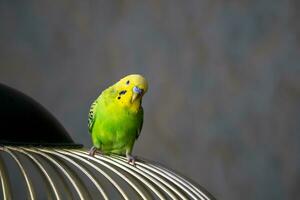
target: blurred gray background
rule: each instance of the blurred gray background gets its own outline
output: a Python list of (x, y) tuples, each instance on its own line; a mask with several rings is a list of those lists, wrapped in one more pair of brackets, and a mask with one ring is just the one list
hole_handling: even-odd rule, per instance
[(199, 183), (219, 199), (300, 199), (300, 193), (300, 49), (299, 0), (237, 0), (219, 1), (215, 0), (183, 1), (178, 0), (168, 1), (96, 1), (68, 0), (28, 1), (0, 0), (0, 82), (16, 88), (33, 97), (53, 113), (65, 127), (77, 143), (82, 143), (89, 148), (91, 143), (87, 128), (87, 117), (90, 105), (101, 91), (129, 73), (142, 73), (148, 80), (150, 85), (149, 92), (144, 96), (145, 122), (141, 136), (135, 145), (134, 154), (159, 162), (182, 173)]

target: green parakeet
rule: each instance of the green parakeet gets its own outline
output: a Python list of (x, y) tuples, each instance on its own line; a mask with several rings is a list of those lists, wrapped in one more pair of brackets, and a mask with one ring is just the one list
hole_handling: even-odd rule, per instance
[(148, 85), (147, 80), (142, 76), (137, 74), (133, 74), (125, 77), (113, 85), (103, 91), (97, 99), (92, 103), (89, 114), (88, 125), (89, 131), (92, 138), (93, 146), (90, 150), (89, 153), (92, 157), (98, 149), (102, 154), (111, 154), (126, 155), (129, 163), (131, 162), (134, 164), (135, 159), (131, 154), (136, 139), (138, 138), (142, 128), (143, 122), (142, 96), (148, 91)]

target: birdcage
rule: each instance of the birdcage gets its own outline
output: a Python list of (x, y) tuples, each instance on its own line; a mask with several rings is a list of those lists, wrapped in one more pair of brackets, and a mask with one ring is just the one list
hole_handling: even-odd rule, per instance
[(27, 197), (29, 199), (206, 199), (213, 199), (215, 198), (202, 187), (173, 171), (157, 163), (138, 158), (135, 165), (129, 164), (124, 157), (116, 155), (107, 156), (98, 154), (93, 157), (89, 156), (86, 150), (79, 144), (75, 144), (64, 128), (60, 125), (54, 117), (47, 112), (44, 108), (27, 96), (13, 89), (3, 85), (0, 85), (0, 172), (0, 176), (2, 195), (3, 199), (23, 199)]

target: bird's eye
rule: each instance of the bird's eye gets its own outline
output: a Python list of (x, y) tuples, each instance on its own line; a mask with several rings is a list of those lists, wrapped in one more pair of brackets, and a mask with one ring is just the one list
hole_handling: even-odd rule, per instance
[(128, 79), (126, 83), (128, 86), (130, 82)]

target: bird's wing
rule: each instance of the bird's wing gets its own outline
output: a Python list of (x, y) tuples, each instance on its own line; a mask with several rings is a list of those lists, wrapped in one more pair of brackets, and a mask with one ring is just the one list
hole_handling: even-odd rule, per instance
[(143, 124), (143, 109), (141, 106), (140, 116), (141, 118), (139, 126), (137, 131), (136, 140), (137, 140), (141, 132)]
[(91, 134), (93, 126), (95, 121), (96, 115), (96, 109), (98, 104), (98, 100), (95, 100), (92, 104), (90, 108), (88, 119), (88, 125), (89, 131)]

